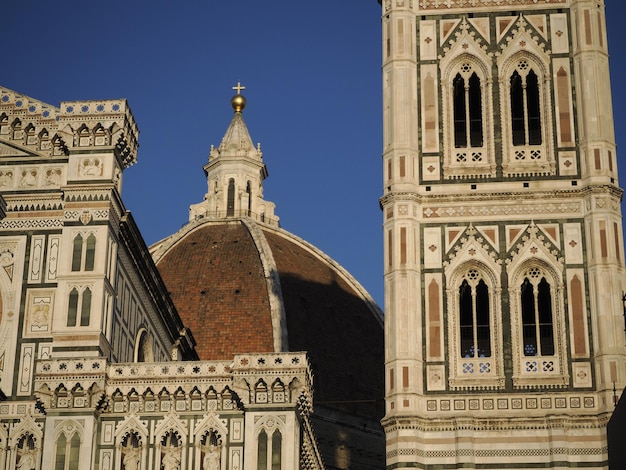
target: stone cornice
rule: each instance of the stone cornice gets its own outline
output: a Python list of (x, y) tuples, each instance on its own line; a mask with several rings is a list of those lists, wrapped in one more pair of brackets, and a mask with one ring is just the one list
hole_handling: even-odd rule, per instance
[(381, 423), (387, 434), (401, 430), (416, 430), (424, 432), (438, 432), (470, 430), (475, 431), (510, 431), (534, 429), (536, 430), (569, 428), (574, 429), (600, 429), (605, 428), (610, 418), (610, 413), (586, 416), (574, 415), (565, 412), (541, 418), (527, 416), (521, 417), (512, 417), (508, 416), (500, 418), (496, 415), (482, 418), (472, 417), (444, 417), (428, 419), (412, 416), (395, 416), (382, 418)]
[(507, 10), (526, 8), (531, 7), (538, 8), (557, 8), (565, 6), (569, 6), (570, 0), (476, 0), (472, 1), (464, 0), (378, 0), (379, 4), (383, 3), (383, 9), (385, 13), (398, 9), (402, 10), (411, 9), (417, 14), (451, 12), (485, 10), (487, 9), (492, 10), (496, 9)]
[(123, 169), (136, 163), (139, 131), (126, 99), (109, 100), (71, 101), (62, 102), (58, 108), (0, 86), (0, 116), (6, 116), (1, 132), (4, 140), (17, 148), (22, 148), (41, 156), (62, 155), (73, 149), (87, 150), (87, 148), (106, 149), (113, 148), (121, 162)]
[(528, 199), (532, 197), (533, 200), (552, 200), (556, 199), (565, 201), (585, 198), (590, 196), (607, 195), (621, 201), (624, 192), (618, 186), (608, 185), (595, 185), (582, 187), (570, 190), (538, 191), (527, 190), (523, 191), (477, 192), (460, 194), (421, 194), (411, 191), (393, 191), (381, 197), (379, 201), (381, 208), (399, 202), (411, 202), (425, 206), (442, 204), (473, 205), (478, 203), (499, 201), (504, 202), (514, 202)]

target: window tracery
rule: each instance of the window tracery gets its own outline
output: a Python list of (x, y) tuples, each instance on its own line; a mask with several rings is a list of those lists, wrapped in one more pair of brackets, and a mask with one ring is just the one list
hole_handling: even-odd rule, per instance
[(479, 57), (464, 53), (449, 62), (442, 70), (442, 81), (448, 89), (442, 93), (443, 105), (444, 133), (444, 175), (445, 179), (460, 178), (490, 177), (495, 176), (495, 161), (493, 149), (493, 128), (492, 115), (493, 103), (491, 92), (490, 67)]
[(257, 458), (257, 470), (282, 470), (282, 463), (284, 459), (282, 455), (283, 447), (282, 436), (284, 424), (279, 417), (271, 416), (267, 416), (257, 424), (256, 432)]
[(467, 274), (460, 287), (459, 291), (460, 350), (462, 358), (484, 358), (491, 357), (491, 331), (489, 315), (489, 298), (488, 287), (475, 269), (471, 269)]
[[(454, 126), (454, 136), (455, 148), (482, 148), (483, 140), (482, 96), (482, 94), (480, 78), (473, 72), (470, 64), (466, 63), (461, 66), (461, 72), (457, 73), (453, 81), (454, 97), (453, 104)], [(471, 73), (469, 77), (467, 75)]]
[(510, 78), (511, 121), (513, 146), (536, 145), (541, 145), (542, 141), (539, 84), (537, 75), (530, 66), (527, 60), (522, 59), (513, 73)]
[(257, 439), (258, 447), (257, 466), (258, 470), (281, 470), (282, 435), (279, 429), (275, 429), (272, 433), (268, 432), (264, 429), (262, 429), (259, 434)]
[(567, 373), (565, 344), (561, 338), (565, 338), (564, 325), (563, 285), (558, 281), (557, 270), (551, 269), (544, 261), (530, 259), (511, 276), (511, 334), (514, 363), (513, 382), (517, 387), (528, 387), (544, 385), (557, 386), (564, 386), (570, 381)]
[(521, 287), (521, 300), (523, 347), (525, 356), (554, 356), (554, 343), (552, 309), (552, 301), (550, 289), (550, 285), (539, 269), (533, 267), (527, 273)]
[(73, 242), (71, 272), (84, 271), (93, 271), (94, 267), (95, 257), (96, 239), (95, 235), (92, 233), (85, 236), (79, 233), (74, 238)]
[(81, 439), (78, 429), (72, 425), (67, 425), (63, 431), (61, 431), (57, 437), (56, 444), (54, 462), (54, 470), (79, 470), (79, 466)]
[(77, 326), (77, 321), (80, 317), (80, 326), (89, 326), (92, 296), (91, 288), (87, 287), (81, 290), (74, 286), (70, 292), (68, 300), (67, 319), (66, 326), (71, 327)]
[(479, 262), (473, 261), (459, 265), (452, 271), (447, 284), (448, 310), (448, 327), (449, 335), (448, 342), (450, 366), (450, 375), (449, 384), (452, 389), (481, 388), (498, 388), (504, 385), (502, 358), (502, 319), (494, 313), (500, 310), (497, 278), (489, 267)]
[(550, 78), (544, 63), (537, 57), (525, 51), (512, 56), (500, 65), (500, 95), (503, 120), (502, 124), (503, 140), (503, 172), (507, 176), (550, 175), (555, 173), (555, 167), (551, 137), (553, 133), (552, 127), (545, 124), (552, 120), (551, 113)]

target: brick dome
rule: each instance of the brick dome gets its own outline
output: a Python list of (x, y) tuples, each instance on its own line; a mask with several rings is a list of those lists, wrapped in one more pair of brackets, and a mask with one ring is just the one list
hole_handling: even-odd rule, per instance
[(186, 326), (190, 327), (197, 342), (197, 354), (204, 360), (227, 359), (238, 353), (306, 351), (310, 358), (314, 374), (316, 403), (354, 413), (382, 417), (383, 377), (384, 362), (382, 313), (366, 291), (338, 264), (313, 246), (281, 228), (256, 222), (248, 218), (193, 221), (177, 233), (153, 245), (151, 251), (168, 290)]

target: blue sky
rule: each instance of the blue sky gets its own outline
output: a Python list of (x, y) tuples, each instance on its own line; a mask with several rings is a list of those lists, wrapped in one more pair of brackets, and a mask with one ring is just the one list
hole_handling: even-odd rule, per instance
[[(122, 198), (150, 244), (178, 230), (187, 221), (188, 205), (201, 201), (207, 189), (203, 170), (211, 144), (218, 145), (233, 115), (229, 104), (233, 86), (240, 80), (249, 104), (243, 114), (254, 142), (260, 142), (270, 177), (265, 182), (265, 199), (275, 202), (282, 227), (309, 241), (338, 261), (383, 305), (382, 218), (377, 200), (382, 193), (381, 135), (380, 8), (376, 0), (320, 0), (312, 2), (242, 0), (238, 1), (209, 1), (111, 0), (107, 2), (18, 0), (0, 5), (0, 40), (3, 50), (0, 85), (56, 106), (62, 101), (127, 98), (141, 131), (138, 164), (125, 172)], [(613, 83), (621, 83), (626, 72), (626, 56), (617, 21), (626, 16), (626, 1), (606, 0), (612, 71)], [(626, 93), (623, 87), (613, 87), (613, 94), (619, 158), (623, 175), (626, 170), (622, 150), (626, 142)]]

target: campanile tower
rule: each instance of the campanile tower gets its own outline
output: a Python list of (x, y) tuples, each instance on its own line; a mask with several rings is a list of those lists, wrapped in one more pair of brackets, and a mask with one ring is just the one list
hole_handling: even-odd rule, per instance
[(626, 353), (621, 293), (626, 290), (622, 225), (610, 88), (604, 1), (597, 0), (382, 0), (383, 145), (384, 189), (382, 197), (385, 249), (386, 432), (388, 469), (423, 468), (454, 469), (607, 468), (606, 424), (614, 408), (614, 395), (626, 385)]

